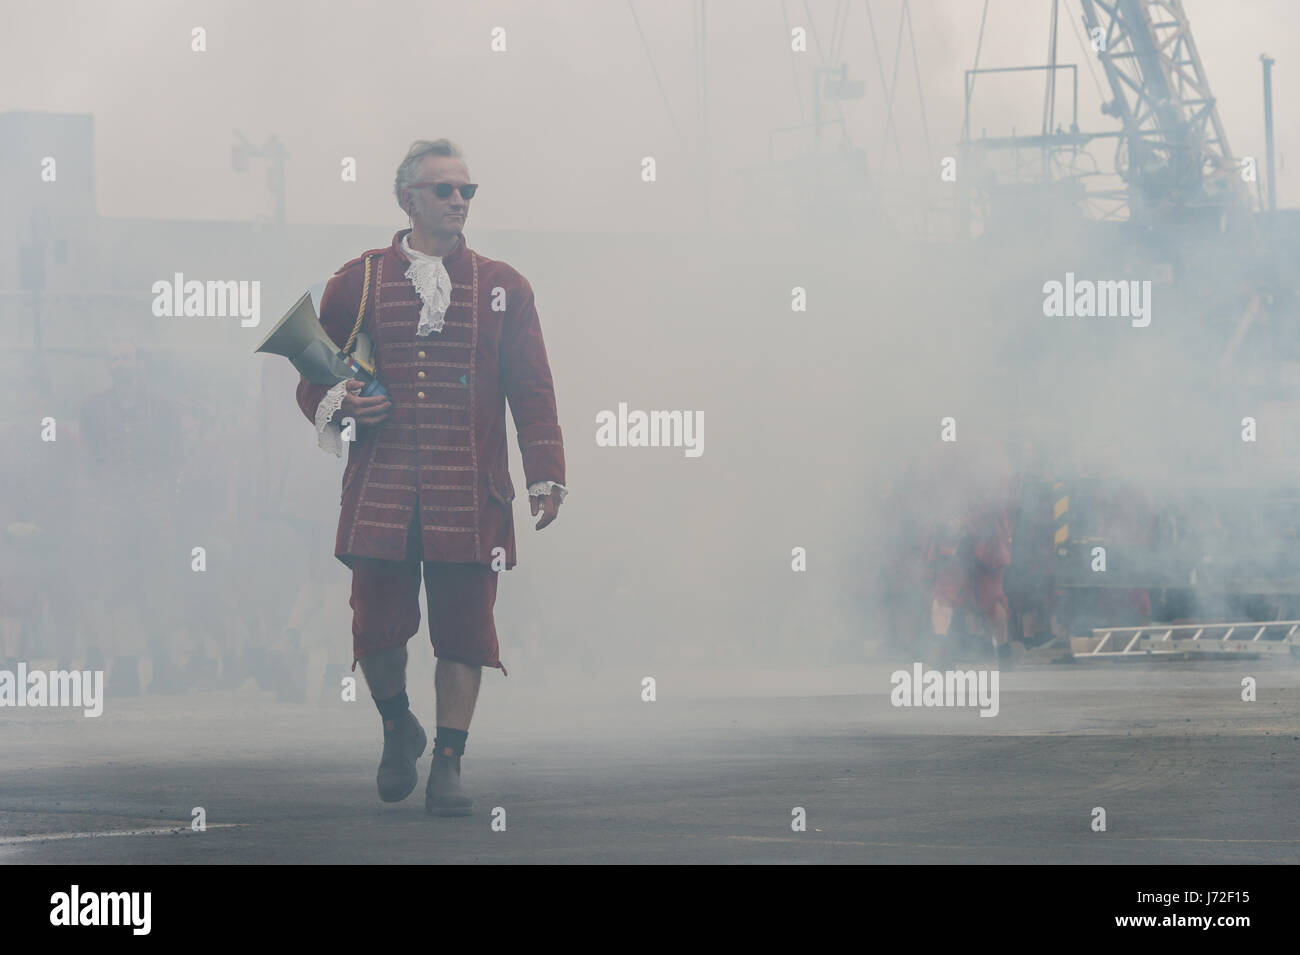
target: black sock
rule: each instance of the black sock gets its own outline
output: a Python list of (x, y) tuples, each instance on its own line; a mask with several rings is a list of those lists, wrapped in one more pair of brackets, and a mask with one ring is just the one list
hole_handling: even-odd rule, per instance
[(438, 726), (436, 732), (434, 750), (435, 755), (448, 756), (463, 756), (468, 731)]
[(389, 724), (393, 724), (409, 710), (409, 700), (405, 690), (395, 696), (385, 700), (381, 700), (372, 696), (384, 721), (386, 730), (391, 728)]

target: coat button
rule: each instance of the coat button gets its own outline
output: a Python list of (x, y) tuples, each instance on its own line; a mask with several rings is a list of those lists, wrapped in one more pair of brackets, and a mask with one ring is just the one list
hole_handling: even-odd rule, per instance
[(423, 371), (419, 371), (417, 375), (418, 379), (423, 379), (426, 377), (426, 373)]
[(425, 393), (421, 391), (417, 393), (417, 398), (422, 399), (426, 398), (425, 397)]
[(418, 352), (418, 357), (422, 359), (426, 357), (426, 352), (422, 350)]

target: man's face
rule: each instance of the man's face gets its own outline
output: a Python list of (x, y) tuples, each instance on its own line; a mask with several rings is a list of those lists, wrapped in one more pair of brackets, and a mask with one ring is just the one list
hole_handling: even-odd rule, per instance
[[(446, 198), (439, 198), (431, 186), (404, 189), (406, 206), (414, 226), (426, 234), (443, 237), (452, 237), (462, 231), (468, 215), (470, 202), (461, 196), (458, 188), (454, 188)], [(456, 187), (470, 183), (468, 170), (463, 161), (456, 158), (432, 155), (424, 157), (417, 169), (415, 183), (446, 183)]]
[(136, 358), (134, 346), (127, 344), (116, 344), (110, 346), (108, 354), (109, 368), (112, 379), (116, 383), (128, 384), (134, 380), (136, 369)]

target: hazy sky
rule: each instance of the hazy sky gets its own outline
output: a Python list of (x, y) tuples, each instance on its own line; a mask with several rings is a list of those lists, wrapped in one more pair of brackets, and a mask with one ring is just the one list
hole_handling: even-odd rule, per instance
[[(294, 221), (390, 224), (400, 216), (390, 195), (393, 172), (412, 139), (449, 136), (467, 150), (472, 176), (483, 185), (468, 227), (671, 230), (693, 213), (695, 172), (690, 164), (697, 131), (692, 1), (634, 2), (681, 136), (675, 132), (626, 1), (556, 0), (549, 2), (187, 2), (9, 1), (0, 18), (0, 108), (94, 114), (98, 203), (104, 216), (247, 220), (269, 211), (260, 161), (243, 174), (231, 169), (232, 129), (258, 144), (277, 133), (288, 148), (288, 216)], [(716, 178), (724, 189), (732, 170), (765, 161), (770, 130), (812, 118), (811, 71), (818, 61), (817, 48), (792, 60), (785, 24), (814, 26), (828, 62), (838, 1), (824, 0), (797, 0), (707, 0), (709, 131)], [(1186, 0), (1193, 30), (1236, 155), (1263, 154), (1260, 52), (1274, 56), (1280, 203), (1293, 196), (1286, 160), (1300, 146), (1294, 113), (1300, 64), (1300, 6), (1291, 0)], [(959, 132), (962, 73), (973, 61), (983, 0), (914, 0), (911, 6), (934, 155), (947, 153)], [(883, 96), (864, 2), (852, 2), (834, 60), (867, 85), (865, 100), (844, 104), (851, 136), (878, 164), (885, 156)], [(1042, 63), (1046, 54), (1050, 0), (991, 0), (981, 66)], [(975, 124), (993, 134), (1036, 131), (1043, 96), (1039, 80), (983, 85)], [(922, 149), (911, 50), (904, 40), (898, 99), (907, 168), (932, 169)], [(871, 0), (885, 76), (892, 74), (900, 1)], [(1099, 114), (1097, 90), (1087, 68), (1080, 67), (1080, 110), (1083, 129), (1114, 129), (1114, 120)], [(1079, 0), (1064, 0), (1059, 60), (1084, 60), (1068, 21), (1079, 17)], [(660, 182), (652, 193), (639, 182), (641, 156), (656, 156)], [(344, 155), (358, 159), (359, 182), (340, 183), (339, 164)], [(206, 28), (207, 53), (191, 52), (191, 29)], [(507, 53), (490, 51), (491, 29), (506, 29)]]

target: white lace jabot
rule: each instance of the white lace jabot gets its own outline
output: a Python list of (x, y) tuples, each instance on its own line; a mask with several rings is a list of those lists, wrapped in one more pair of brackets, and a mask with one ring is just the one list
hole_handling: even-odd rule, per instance
[(445, 323), (444, 317), (451, 300), (451, 280), (441, 257), (428, 255), (412, 248), (409, 243), (409, 233), (401, 238), (401, 248), (411, 262), (405, 275), (414, 285), (422, 301), (422, 305), (416, 334), (422, 338), (442, 330)]

